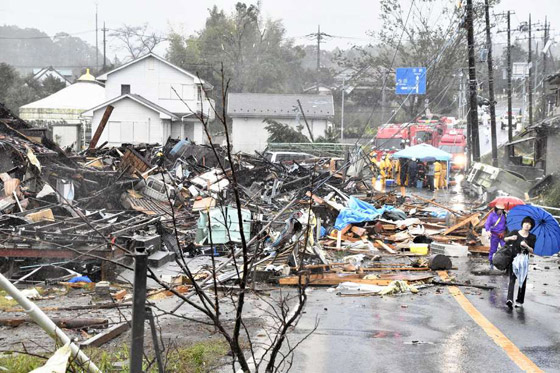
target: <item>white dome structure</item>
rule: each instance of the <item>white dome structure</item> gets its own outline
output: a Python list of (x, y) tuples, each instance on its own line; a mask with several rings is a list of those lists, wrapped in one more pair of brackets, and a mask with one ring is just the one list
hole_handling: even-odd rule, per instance
[(89, 73), (89, 68), (87, 72), (83, 75), (73, 84), (51, 95), (37, 101), (25, 105), (20, 108), (19, 116), (23, 119), (29, 121), (40, 121), (44, 123), (55, 123), (59, 122), (72, 123), (80, 123), (80, 114), (86, 110), (99, 104), (105, 101), (105, 91), (103, 86)]

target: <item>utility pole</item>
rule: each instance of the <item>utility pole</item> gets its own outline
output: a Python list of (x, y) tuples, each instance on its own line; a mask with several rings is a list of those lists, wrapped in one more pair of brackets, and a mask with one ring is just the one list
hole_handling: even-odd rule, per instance
[(316, 75), (317, 73), (316, 82), (316, 92), (319, 93), (320, 73), (321, 64), (320, 59), (321, 52), (320, 45), (325, 37), (331, 37), (331, 35), (329, 35), (320, 31), (320, 25), (318, 25), (318, 29), (317, 33), (313, 33), (306, 36), (308, 37), (312, 37), (317, 39), (317, 55), (316, 60), (317, 58)]
[[(512, 71), (511, 48), (511, 13), (509, 10), (507, 13), (507, 80), (508, 102), (508, 142), (511, 142), (513, 139), (512, 119), (513, 115), (512, 110)], [(513, 149), (510, 145), (509, 150), (509, 157), (513, 156)]]
[(130, 372), (142, 372), (142, 363), (144, 352), (144, 329), (146, 317), (146, 293), (148, 258), (149, 253), (143, 248), (139, 248), (135, 250), (134, 261), (134, 273), (133, 296), (132, 323), (132, 332), (129, 364)]
[(105, 72), (106, 66), (106, 33), (107, 29), (104, 21), (102, 32), (103, 30), (103, 69)]
[(477, 85), (475, 60), (474, 39), (473, 14), (473, 0), (467, 0), (466, 15), (466, 21), (468, 45), (469, 82), (469, 110), (468, 114), (472, 148), (471, 150), (473, 162), (480, 162), (480, 147), (478, 125), (477, 98)]
[(485, 0), (485, 4), (486, 38), (488, 54), (487, 60), (488, 68), (488, 75), (489, 95), (490, 105), (491, 127), (491, 135), (492, 157), (492, 164), (494, 167), (498, 167), (497, 133), (496, 128), (495, 97), (494, 99), (494, 83), (492, 53), (492, 44), (491, 40), (489, 7), (489, 0)]
[(341, 131), (340, 135), (341, 143), (344, 137), (344, 114), (345, 94), (345, 81), (344, 76), (342, 82), (341, 101)]
[(531, 19), (531, 14), (529, 14), (529, 19), (528, 30), (529, 34), (528, 43), (528, 86), (529, 112), (529, 125), (533, 125), (533, 108), (532, 85), (532, 33), (531, 28), (532, 30)]
[(549, 32), (549, 28), (550, 26), (547, 21), (547, 17), (545, 16), (543, 48), (542, 74), (542, 119), (546, 118), (547, 114), (547, 109), (548, 109), (546, 97), (546, 87), (545, 82), (547, 71), (547, 59)]
[(320, 25), (318, 25), (317, 40), (317, 68), (316, 66), (317, 75), (316, 88), (316, 92), (319, 93), (320, 75), (320, 52), (321, 36)]
[(95, 32), (96, 52), (96, 71), (99, 71), (99, 57), (98, 38), (98, 5), (96, 1), (95, 23)]

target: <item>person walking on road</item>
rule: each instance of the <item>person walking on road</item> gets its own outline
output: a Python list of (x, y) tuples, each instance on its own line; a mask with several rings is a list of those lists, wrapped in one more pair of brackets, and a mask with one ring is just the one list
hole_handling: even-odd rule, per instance
[(490, 249), (488, 258), (490, 263), (490, 267), (491, 271), (494, 268), (492, 259), (499, 245), (505, 245), (504, 238), (506, 230), (506, 220), (505, 207), (502, 203), (497, 203), (493, 211), (489, 215), (487, 219), (485, 224), (485, 228), (486, 232), (490, 235)]
[(535, 221), (530, 217), (526, 217), (522, 220), (521, 229), (512, 231), (509, 235), (503, 239), (513, 247), (513, 255), (515, 259), (508, 269), (509, 273), (509, 282), (507, 299), (506, 304), (510, 309), (513, 307), (513, 298), (516, 280), (519, 282), (519, 288), (516, 300), (516, 307), (523, 307), (527, 281), (528, 259), (528, 253), (533, 253), (536, 241), (536, 236), (529, 231), (535, 226)]

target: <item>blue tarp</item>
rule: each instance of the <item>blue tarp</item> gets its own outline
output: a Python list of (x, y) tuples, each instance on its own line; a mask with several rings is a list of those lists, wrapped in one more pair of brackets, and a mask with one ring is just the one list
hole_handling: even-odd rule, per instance
[(92, 282), (90, 278), (86, 276), (78, 276), (73, 278), (68, 281), (70, 283), (74, 283), (81, 282), (90, 283)]
[(414, 146), (409, 147), (392, 154), (392, 158), (399, 159), (399, 158), (412, 159), (416, 159), (420, 161), (423, 161), (427, 159), (432, 160), (434, 159), (440, 161), (450, 161), (453, 155), (440, 149), (434, 147), (428, 144), (419, 144)]
[(360, 200), (351, 196), (347, 207), (341, 210), (338, 215), (334, 225), (335, 229), (340, 230), (347, 226), (348, 224), (366, 222), (375, 220), (381, 216), (386, 210), (387, 212), (395, 208), (391, 206), (384, 206), (378, 210), (372, 205), (366, 202)]

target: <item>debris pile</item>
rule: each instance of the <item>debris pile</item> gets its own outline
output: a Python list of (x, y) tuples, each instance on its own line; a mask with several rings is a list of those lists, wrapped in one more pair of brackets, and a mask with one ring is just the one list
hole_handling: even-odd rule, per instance
[[(149, 286), (148, 299), (153, 301), (170, 296), (175, 292), (185, 294), (193, 290), (192, 279), (207, 287), (215, 274), (220, 285), (238, 280), (237, 262), (243, 243), (252, 254), (253, 281), (266, 281), (282, 286), (333, 286), (341, 296), (358, 290), (377, 296), (418, 291), (432, 282), (435, 270), (452, 268), (450, 257), (465, 256), (470, 252), (488, 252), (478, 233), (485, 219), (481, 212), (465, 213), (417, 195), (406, 197), (376, 192), (366, 180), (370, 180), (367, 167), (348, 170), (343, 159), (330, 157), (274, 163), (262, 155), (229, 154), (227, 148), (170, 140), (164, 145), (125, 145), (107, 149), (104, 144), (79, 154), (67, 153), (45, 138), (25, 134), (28, 125), (5, 111), (0, 118), (0, 181), (0, 254), (3, 273), (20, 284), (45, 282), (69, 289), (94, 289), (100, 309), (111, 304), (127, 305), (131, 298), (130, 289), (117, 280), (118, 274), (131, 263), (129, 254), (140, 248), (149, 254), (148, 262), (151, 268), (164, 268), (157, 282)], [(191, 280), (184, 272), (186, 257), (199, 258)], [(107, 335), (116, 336), (126, 328), (118, 323)], [(97, 319), (91, 325), (107, 328), (108, 324)], [(88, 344), (96, 345), (110, 337), (99, 338)]]

